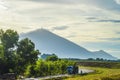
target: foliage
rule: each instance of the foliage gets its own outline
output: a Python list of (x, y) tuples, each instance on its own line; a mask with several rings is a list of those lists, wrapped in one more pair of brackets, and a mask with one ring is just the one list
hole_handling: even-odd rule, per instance
[(0, 74), (10, 73), (13, 72), (19, 74), (23, 72), (24, 72), (25, 68), (26, 70), (27, 65), (32, 64), (36, 62), (38, 58), (39, 53), (40, 54), (38, 50), (35, 50), (35, 46), (33, 42), (27, 38), (20, 41), (17, 40), (19, 40), (19, 36), (17, 32), (13, 30), (9, 29), (5, 31), (4, 32), (1, 28), (0, 33)]
[(26, 77), (35, 77), (46, 76), (51, 75), (62, 74), (66, 73), (66, 68), (71, 65), (74, 65), (74, 62), (70, 61), (63, 60), (53, 61), (48, 61), (38, 60), (35, 65), (32, 65), (28, 66), (26, 71), (25, 74)]
[[(23, 72), (24, 71), (26, 66), (30, 64), (34, 64), (38, 59), (38, 55), (40, 54), (38, 50), (35, 50), (35, 46), (33, 42), (27, 38), (26, 38), (22, 40), (18, 43), (17, 53), (18, 57), (18, 63), (20, 63), (16, 66), (18, 66), (17, 68), (21, 69), (19, 70)], [(22, 66), (22, 67), (18, 67), (20, 66)], [(19, 72), (19, 71), (18, 70), (18, 72)]]
[[(0, 74), (11, 72), (13, 72), (15, 65), (15, 58), (14, 60), (15, 56), (14, 49), (17, 44), (19, 36), (16, 31), (8, 29), (8, 30), (5, 31), (1, 30), (0, 31), (0, 42), (1, 40), (0, 49), (0, 57), (2, 58), (1, 63), (0, 63), (2, 68), (1, 67)], [(3, 67), (4, 69), (3, 71), (2, 69)]]
[(6, 32), (2, 31), (1, 34), (1, 38), (0, 36), (2, 44), (3, 45), (5, 50), (7, 51), (11, 48), (13, 48), (16, 44), (17, 46), (17, 44), (19, 37), (18, 33), (16, 31), (8, 29), (9, 30), (4, 31)]
[(57, 61), (58, 60), (58, 56), (54, 55), (56, 54), (51, 54), (53, 55), (47, 57), (46, 60), (49, 61)]
[(2, 49), (4, 49), (2, 45), (0, 45), (0, 60), (4, 60), (4, 50)]

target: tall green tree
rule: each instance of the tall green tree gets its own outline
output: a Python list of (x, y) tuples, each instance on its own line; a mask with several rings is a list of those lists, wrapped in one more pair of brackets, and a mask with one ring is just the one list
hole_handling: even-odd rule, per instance
[(16, 46), (14, 45), (18, 45), (17, 44), (19, 37), (18, 33), (16, 31), (9, 29), (5, 31), (5, 32), (1, 30), (0, 34), (1, 33), (0, 37), (1, 35), (1, 42), (3, 45), (6, 51), (7, 51), (11, 48), (14, 48)]
[(38, 59), (38, 55), (41, 53), (37, 50), (35, 50), (35, 46), (33, 42), (27, 38), (26, 38), (22, 40), (18, 43), (17, 54), (19, 59), (18, 62), (18, 66), (23, 66), (18, 68), (22, 71), (24, 71), (25, 67), (30, 64), (34, 64)]
[(9, 29), (4, 32), (3, 30), (0, 30), (0, 34), (1, 44), (3, 45), (4, 49), (4, 56), (7, 58), (5, 59), (9, 59), (13, 56), (12, 52), (15, 47), (17, 44), (19, 37), (18, 33), (16, 31)]
[(0, 33), (0, 43), (1, 47), (0, 52), (2, 53), (0, 53), (3, 60), (1, 61), (4, 62), (1, 66), (3, 66), (5, 68), (3, 72), (1, 73), (5, 73), (12, 72), (13, 71), (15, 66), (15, 61), (17, 60), (14, 59), (16, 55), (15, 55), (14, 51), (15, 53), (14, 49), (16, 45), (17, 47), (17, 44), (19, 37), (18, 33), (16, 31), (9, 29), (5, 31), (4, 32), (1, 28)]

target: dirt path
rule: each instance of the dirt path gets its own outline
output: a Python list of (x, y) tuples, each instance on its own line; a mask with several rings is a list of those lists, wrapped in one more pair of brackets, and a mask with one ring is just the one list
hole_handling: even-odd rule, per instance
[(49, 76), (44, 77), (32, 78), (26, 78), (21, 80), (43, 80), (55, 78), (62, 77), (69, 77), (71, 75), (65, 74), (61, 74), (61, 75)]

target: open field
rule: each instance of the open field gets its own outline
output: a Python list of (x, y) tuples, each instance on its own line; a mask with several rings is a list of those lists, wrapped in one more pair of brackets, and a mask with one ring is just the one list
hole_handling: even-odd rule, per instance
[(76, 75), (66, 79), (67, 80), (120, 80), (120, 69), (113, 69), (105, 68), (91, 67), (83, 67), (86, 68), (91, 69), (96, 71), (93, 73), (88, 74), (84, 75)]

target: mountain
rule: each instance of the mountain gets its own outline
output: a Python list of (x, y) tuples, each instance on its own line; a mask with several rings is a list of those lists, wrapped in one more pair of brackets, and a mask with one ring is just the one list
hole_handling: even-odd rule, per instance
[(114, 59), (116, 58), (106, 52), (102, 50), (98, 50), (100, 51), (94, 51), (93, 54), (98, 57), (101, 58), (110, 59)]
[(46, 53), (46, 54), (50, 53), (50, 54), (54, 53), (60, 57), (61, 58), (78, 58), (83, 59), (92, 58), (96, 58), (111, 59), (116, 59), (116, 58), (107, 53), (103, 51), (99, 51), (93, 52), (89, 51), (86, 49), (70, 41), (55, 34), (45, 29), (40, 29), (26, 33), (20, 34), (20, 39), (26, 38), (26, 37), (30, 39), (35, 43), (36, 49), (40, 50), (41, 53)]

